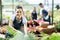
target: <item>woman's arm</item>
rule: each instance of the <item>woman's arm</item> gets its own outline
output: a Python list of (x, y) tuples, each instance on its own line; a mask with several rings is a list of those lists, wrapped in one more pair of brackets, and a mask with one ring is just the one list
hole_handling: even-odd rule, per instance
[(12, 25), (14, 24), (12, 22), (14, 21), (10, 20), (9, 21), (9, 26), (15, 31), (16, 31), (15, 27), (14, 29)]
[(46, 16), (50, 16), (50, 14), (51, 16), (50, 11), (48, 11), (48, 15)]
[(23, 18), (24, 28), (24, 33), (27, 34), (27, 20), (24, 16)]
[(26, 35), (27, 33), (27, 23), (25, 23), (24, 26), (24, 31)]

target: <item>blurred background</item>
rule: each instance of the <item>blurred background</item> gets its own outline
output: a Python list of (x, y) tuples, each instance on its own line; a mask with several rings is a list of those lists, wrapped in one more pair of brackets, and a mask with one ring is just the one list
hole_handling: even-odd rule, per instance
[[(42, 3), (47, 6), (48, 6), (51, 12), (52, 12), (52, 0), (1, 0), (2, 8), (2, 18), (4, 18), (9, 19), (11, 15), (15, 13), (15, 7), (18, 5), (24, 6), (23, 7), (25, 13), (24, 14), (25, 16), (28, 15), (27, 17), (29, 17), (26, 19), (29, 19), (30, 15), (31, 17), (30, 12), (33, 8), (33, 7), (37, 7), (36, 8), (38, 12), (39, 13), (40, 13), (40, 9), (38, 4), (41, 3)], [(56, 1), (58, 0), (54, 0), (54, 15), (53, 13), (54, 17), (54, 19), (53, 17), (54, 21), (59, 21), (60, 19), (59, 18), (60, 16), (59, 15), (60, 10), (58, 11), (59, 10), (56, 10), (60, 8), (60, 0)], [(57, 7), (58, 7), (59, 8), (57, 8)], [(39, 14), (38, 15), (39, 17)], [(57, 17), (56, 18), (56, 16), (57, 16)]]

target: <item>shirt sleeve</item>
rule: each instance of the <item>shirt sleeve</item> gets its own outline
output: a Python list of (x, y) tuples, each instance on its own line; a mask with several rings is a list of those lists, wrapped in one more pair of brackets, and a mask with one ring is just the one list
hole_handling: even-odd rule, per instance
[(38, 11), (36, 10), (37, 15), (38, 13)]
[(11, 15), (10, 20), (12, 20), (13, 21), (15, 17), (15, 15)]
[(30, 13), (34, 12), (32, 11), (34, 10), (30, 10)]
[(50, 11), (48, 7), (46, 6), (43, 8), (48, 11)]
[(27, 23), (27, 19), (23, 16), (23, 24)]
[(40, 9), (40, 15), (42, 15), (42, 9)]

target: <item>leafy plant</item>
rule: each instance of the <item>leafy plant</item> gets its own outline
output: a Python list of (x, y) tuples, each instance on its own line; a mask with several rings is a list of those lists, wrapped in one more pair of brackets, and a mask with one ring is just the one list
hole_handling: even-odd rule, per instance
[(56, 5), (57, 10), (60, 8), (59, 5)]
[(48, 40), (49, 36), (49, 35), (42, 32), (41, 33), (40, 35), (42, 36), (41, 40)]
[(29, 20), (30, 20), (30, 16), (26, 16), (26, 19)]
[(15, 31), (11, 28), (11, 27), (7, 25), (6, 28), (10, 35), (11, 34), (13, 35), (17, 32)]
[(60, 31), (60, 23), (59, 21), (55, 27), (55, 28), (59, 33)]
[(37, 40), (37, 39), (33, 33), (28, 33), (29, 39), (30, 40)]
[(60, 40), (60, 33), (54, 33), (53, 34), (46, 36), (44, 36), (40, 39), (43, 40)]
[(1, 40), (5, 40), (7, 39), (1, 38), (0, 39)]
[(13, 39), (12, 37), (10, 40), (37, 40), (37, 39), (33, 33), (28, 33), (28, 35), (27, 36), (23, 36), (25, 35), (21, 32), (16, 32), (16, 34)]
[(28, 33), (27, 37), (24, 37), (24, 34), (20, 31), (14, 31), (11, 27), (7, 25), (6, 27), (9, 33), (14, 35), (14, 37), (13, 38), (9, 38), (9, 40), (37, 40), (37, 39), (33, 33)]

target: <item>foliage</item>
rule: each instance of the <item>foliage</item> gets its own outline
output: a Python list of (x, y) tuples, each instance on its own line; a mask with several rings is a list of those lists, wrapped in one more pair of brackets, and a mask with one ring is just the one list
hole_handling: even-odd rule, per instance
[(7, 25), (6, 27), (8, 32), (13, 35), (17, 32), (15, 31), (11, 28), (11, 27)]
[(60, 23), (59, 21), (55, 27), (55, 28), (59, 33), (60, 31)]
[(30, 20), (30, 17), (28, 16), (25, 17), (27, 18), (25, 19)]
[(37, 39), (33, 33), (28, 33), (28, 35), (26, 36), (23, 35), (25, 34), (20, 31), (14, 31), (11, 27), (7, 25), (6, 28), (7, 26), (7, 31), (11, 34), (15, 35), (14, 36), (13, 38), (9, 38), (9, 40), (37, 40)]
[(59, 5), (56, 5), (57, 11), (59, 9)]
[(60, 33), (54, 33), (53, 34), (46, 36), (44, 36), (40, 39), (43, 40), (60, 40)]
[(25, 37), (23, 33), (19, 31), (20, 32), (17, 32), (15, 36), (14, 37), (14, 38), (9, 39), (12, 40), (37, 40), (37, 39), (33, 33), (28, 33), (27, 37), (26, 35)]
[(5, 40), (7, 39), (1, 38), (0, 39), (1, 40)]
[(53, 33), (49, 38), (49, 40), (60, 40), (60, 32), (59, 34), (55, 33)]

